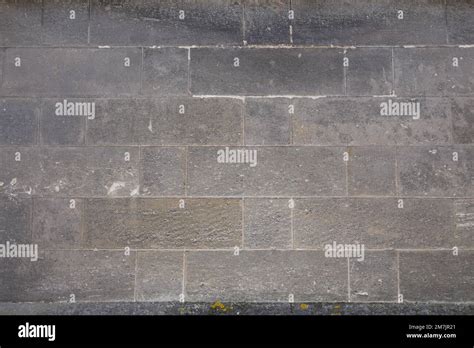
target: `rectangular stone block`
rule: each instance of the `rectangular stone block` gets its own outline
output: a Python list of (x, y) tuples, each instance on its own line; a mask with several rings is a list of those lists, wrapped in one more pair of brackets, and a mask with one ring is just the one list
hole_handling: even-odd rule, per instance
[(269, 249), (273, 248), (282, 249), (292, 248), (291, 221), (291, 211), (288, 200), (284, 199), (267, 199), (261, 198), (257, 199), (247, 198), (244, 201), (244, 239), (243, 247), (250, 249)]
[(391, 94), (393, 88), (392, 83), (392, 49), (388, 48), (357, 48), (357, 49), (348, 49), (344, 57), (348, 58), (348, 67), (346, 67), (346, 95), (368, 96), (377, 95), (387, 95)]
[(453, 126), (453, 140), (455, 144), (474, 144), (474, 99), (468, 98), (453, 98), (451, 104), (451, 110)]
[[(66, 99), (58, 98), (56, 99), (44, 99), (42, 105), (42, 109), (40, 121), (40, 136), (42, 145), (83, 145), (85, 137), (85, 129), (86, 119), (94, 117), (92, 110), (95, 114), (95, 106), (91, 104), (96, 102), (91, 99)], [(74, 109), (77, 109), (78, 113), (74, 110), (72, 115), (68, 115), (68, 111), (62, 113), (60, 108), (64, 109), (64, 105), (73, 105)]]
[(350, 5), (341, 0), (291, 0), (291, 7), (294, 12), (293, 42), (297, 44), (344, 45), (368, 45), (429, 44), (446, 44), (445, 5), (442, 0), (424, 0), (415, 2), (408, 0), (399, 1), (389, 0), (352, 1)]
[(0, 99), (0, 145), (32, 145), (37, 143), (38, 125), (38, 120), (41, 110), (39, 103), (33, 100), (25, 99)]
[(306, 198), (295, 200), (294, 219), (293, 223), (295, 248), (319, 248), (323, 249), (326, 244), (352, 244), (359, 243), (370, 249), (395, 248), (451, 248), (453, 244), (453, 208), (451, 199), (405, 199), (401, 202), (395, 198)]
[(467, 199), (463, 200), (454, 200), (455, 226), (455, 239), (454, 243), (456, 247), (463, 248), (472, 249), (474, 246), (474, 199)]
[(205, 302), (226, 301), (288, 302), (291, 293), (296, 302), (313, 301), (347, 301), (347, 259), (326, 258), (323, 252), (315, 251), (252, 251), (242, 250), (237, 257), (230, 251), (209, 251), (191, 252), (187, 253), (186, 292), (187, 301)]
[(162, 248), (166, 249), (215, 248), (231, 248), (241, 245), (242, 233), (242, 227), (241, 223), (242, 213), (240, 200), (234, 199), (184, 199), (184, 208), (180, 208), (180, 200), (172, 198), (164, 199), (87, 199), (85, 210), (85, 233), (84, 238), (86, 246), (96, 248), (122, 248), (128, 246), (132, 248)]
[(157, 49), (151, 48), (144, 48), (143, 51), (142, 93), (148, 95), (158, 96), (169, 95), (184, 95), (188, 94), (188, 58), (189, 50), (182, 48), (161, 48)]
[(93, 145), (138, 144), (151, 145), (182, 145), (241, 144), (242, 140), (242, 102), (231, 99), (200, 99), (188, 97), (181, 97), (177, 98), (143, 99), (96, 99), (96, 117), (92, 120), (87, 120), (87, 143)]
[[(439, 144), (451, 144), (452, 138), (451, 133), (450, 102), (443, 98), (418, 98), (414, 99), (404, 98), (347, 98), (298, 99), (293, 101), (296, 109), (292, 119), (293, 125), (293, 140), (294, 144), (317, 145), (398, 145)], [(416, 109), (417, 103), (419, 103), (419, 115), (412, 114)], [(387, 115), (381, 113), (386, 107)], [(411, 109), (412, 113), (407, 113)]]
[(366, 249), (363, 262), (354, 258), (350, 258), (349, 273), (350, 271), (350, 298), (352, 302), (372, 302), (383, 301), (396, 302), (398, 293), (398, 275), (397, 252), (392, 250), (382, 251), (367, 251)]
[(0, 46), (7, 46), (37, 45), (40, 41), (41, 37), (42, 5), (42, 0), (5, 0), (0, 3)]
[(223, 0), (201, 1), (179, 0), (180, 1), (167, 0), (158, 2), (147, 0), (131, 1), (93, 0), (91, 10), (91, 43), (103, 45), (201, 45), (238, 44), (242, 42), (242, 6), (239, 1)]
[(458, 96), (471, 95), (474, 93), (474, 49), (470, 48), (448, 48), (394, 48), (394, 55), (395, 83), (395, 94), (399, 96), (443, 96), (460, 95)]
[(423, 146), (418, 147), (398, 147), (397, 153), (399, 189), (401, 194), (407, 196), (464, 196), (471, 197), (474, 193), (473, 177), (474, 167), (474, 147), (470, 146), (435, 146), (431, 147)]
[(186, 165), (186, 149), (178, 147), (145, 147), (141, 148), (140, 179), (141, 184), (140, 191), (141, 195), (150, 196), (185, 195)]
[(83, 209), (83, 200), (74, 198), (68, 199), (53, 199), (35, 198), (33, 206), (33, 216), (32, 225), (33, 235), (32, 239), (34, 243), (38, 244), (40, 249), (76, 249), (81, 247), (81, 217)]
[(193, 94), (204, 95), (343, 95), (343, 82), (342, 49), (323, 49), (251, 48), (198, 48), (191, 50), (191, 90)]
[[(127, 147), (72, 147), (18, 148), (7, 147), (0, 152), (0, 181), (4, 183), (0, 190), (0, 195), (30, 195), (64, 197), (75, 196), (128, 196), (138, 194), (138, 173), (139, 155), (138, 148)], [(16, 162), (17, 158), (22, 160)]]
[(45, 0), (43, 4), (42, 42), (47, 45), (86, 45), (88, 41), (89, 15), (89, 0)]
[[(0, 197), (0, 244), (5, 244), (6, 242), (23, 244), (21, 243), (31, 243), (31, 222), (32, 206), (31, 199), (18, 199), (14, 196), (8, 197)], [(2, 187), (6, 185), (6, 183), (0, 182), (0, 186)], [(3, 264), (4, 259), (0, 259)]]
[(400, 252), (400, 291), (403, 295), (405, 301), (421, 301), (468, 302), (474, 300), (474, 292), (472, 291), (474, 275), (474, 253), (471, 251), (462, 251), (455, 257), (451, 251), (425, 251), (423, 252)]
[(248, 0), (244, 2), (245, 38), (248, 44), (290, 44), (290, 28), (291, 20), (289, 19), (290, 1), (286, 0), (270, 1), (272, 0)]
[(141, 50), (137, 48), (119, 48), (107, 49), (77, 48), (8, 48), (5, 55), (3, 83), (1, 93), (5, 95), (22, 96), (51, 96), (66, 95), (73, 96), (77, 95), (86, 96), (134, 95), (138, 93), (140, 88), (140, 74), (142, 58)]
[(180, 300), (180, 294), (182, 293), (183, 279), (183, 252), (144, 251), (137, 252), (136, 287), (136, 301), (171, 301), (176, 302)]
[(5, 259), (0, 270), (0, 301), (9, 302), (69, 302), (72, 294), (76, 302), (84, 302), (133, 301), (135, 272), (135, 254), (126, 256), (123, 251), (52, 251), (42, 252), (38, 261), (33, 262), (28, 259)]
[(396, 192), (396, 149), (393, 147), (377, 146), (379, 147), (352, 147), (348, 149), (349, 158), (347, 170), (348, 170), (348, 193), (350, 196), (387, 195), (394, 195)]
[(474, 30), (474, 2), (468, 0), (468, 1), (446, 1), (447, 21), (448, 39), (448, 43), (453, 44), (473, 44)]
[(245, 145), (284, 145), (291, 144), (291, 126), (290, 121), (293, 104), (293, 100), (286, 98), (270, 98), (266, 99), (254, 98), (247, 98), (245, 104)]

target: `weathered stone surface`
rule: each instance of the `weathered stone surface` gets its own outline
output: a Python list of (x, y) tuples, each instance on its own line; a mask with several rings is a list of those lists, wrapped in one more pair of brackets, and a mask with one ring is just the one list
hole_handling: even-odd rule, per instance
[(400, 291), (403, 295), (405, 301), (435, 301), (458, 302), (474, 301), (474, 293), (472, 290), (474, 274), (474, 253), (471, 251), (466, 251), (460, 252), (458, 256), (454, 256), (452, 251), (426, 251), (422, 252), (400, 252)]
[[(141, 50), (137, 48), (94, 49), (86, 48), (7, 48), (5, 55), (3, 83), (0, 92), (5, 95), (22, 96), (49, 96), (66, 95), (73, 96), (77, 95), (86, 96), (98, 95), (102, 96), (117, 95), (133, 95), (139, 93), (140, 83), (140, 72), (142, 60)], [(15, 58), (21, 58), (21, 66), (15, 66)], [(125, 66), (127, 57), (130, 61), (130, 67)]]
[(265, 199), (261, 198), (257, 199), (247, 198), (244, 201), (244, 240), (243, 247), (251, 249), (267, 249), (274, 248), (283, 249), (292, 248), (291, 221), (291, 211), (288, 205), (288, 200), (284, 199)]
[(0, 145), (32, 145), (37, 143), (38, 124), (38, 120), (40, 113), (40, 106), (34, 100), (22, 99), (0, 99)]
[(289, 27), (291, 22), (289, 18), (290, 0), (245, 0), (244, 5), (245, 34), (244, 37), (248, 44), (290, 44), (290, 31)]
[(32, 225), (33, 235), (32, 239), (34, 243), (38, 244), (40, 249), (73, 249), (81, 247), (81, 216), (83, 208), (83, 204), (82, 200), (73, 198), (69, 199), (51, 199), (35, 198), (33, 206), (33, 216)]
[(80, 251), (67, 250), (63, 251), (49, 251), (42, 253), (37, 261), (33, 262), (28, 259), (10, 259), (2, 260), (0, 271), (0, 301), (9, 302), (69, 302), (73, 294), (76, 302), (105, 301), (132, 301), (134, 290), (135, 257), (133, 253), (129, 256), (125, 256), (123, 251)]
[(0, 3), (0, 46), (10, 46), (35, 45), (40, 41), (41, 35), (42, 1), (40, 0), (5, 0)]
[(242, 6), (239, 1), (229, 0), (194, 1), (184, 0), (165, 0), (158, 3), (148, 0), (131, 1), (93, 0), (91, 12), (91, 42), (95, 44), (108, 45), (202, 45), (237, 44), (242, 42)]
[(454, 244), (460, 248), (464, 248), (471, 249), (474, 247), (474, 199), (466, 199), (462, 200), (454, 200), (455, 226), (455, 237)]
[(350, 259), (350, 279), (351, 301), (358, 302), (397, 301), (398, 290), (397, 267), (397, 255), (396, 251), (365, 251), (363, 262), (353, 258)]
[(347, 301), (347, 259), (325, 258), (323, 252), (315, 251), (241, 251), (239, 255), (235, 256), (232, 251), (206, 251), (204, 252), (191, 252), (187, 253), (186, 293), (188, 301), (200, 301), (213, 302), (217, 300), (226, 301), (230, 299), (238, 301), (267, 301), (288, 302), (290, 294), (294, 295), (295, 301)]
[(470, 146), (438, 147), (434, 146), (432, 147), (421, 146), (423, 147), (399, 147), (397, 151), (398, 173), (400, 194), (408, 196), (472, 196), (474, 192), (473, 178), (474, 168), (474, 147)]
[(235, 48), (224, 49), (220, 48), (192, 48), (191, 53), (190, 71), (191, 75), (191, 90), (192, 94), (209, 95), (343, 95), (343, 82), (342, 49), (309, 49)]
[[(31, 243), (31, 204), (32, 206), (31, 199), (21, 199), (21, 200), (11, 197), (0, 197), (0, 244), (5, 244), (6, 242), (15, 243)], [(3, 264), (4, 259), (0, 259)]]
[(85, 233), (84, 238), (86, 246), (97, 248), (121, 248), (125, 247), (179, 249), (231, 248), (241, 245), (242, 233), (241, 219), (242, 215), (240, 199), (200, 199), (192, 198), (184, 200), (185, 208), (179, 208), (180, 199), (150, 199), (146, 198), (136, 199), (87, 199), (85, 210)]
[(149, 251), (145, 252), (141, 251), (137, 253), (136, 296), (136, 301), (179, 301), (183, 283), (183, 252), (177, 252)]
[(468, 98), (456, 98), (452, 100), (451, 108), (453, 127), (453, 138), (455, 144), (474, 144), (474, 99)]
[[(45, 99), (43, 102), (40, 123), (40, 128), (41, 144), (46, 145), (84, 145), (85, 127), (87, 115), (69, 116), (58, 116), (56, 113), (56, 104), (61, 102), (64, 106), (64, 99), (58, 99)], [(67, 99), (67, 102), (78, 103), (88, 103), (95, 102), (88, 99)]]
[(140, 192), (142, 195), (149, 196), (184, 195), (185, 191), (186, 161), (186, 149), (178, 147), (145, 147), (141, 149), (141, 158), (140, 169), (141, 182)]
[(467, 0), (469, 1), (447, 1), (446, 4), (447, 17), (448, 39), (449, 44), (474, 44), (474, 2)]
[(327, 244), (332, 244), (335, 240), (336, 244), (364, 244), (366, 248), (376, 249), (387, 248), (451, 248), (453, 244), (453, 214), (452, 201), (448, 199), (403, 199), (403, 208), (398, 208), (400, 201), (395, 198), (307, 198), (295, 200), (293, 229), (295, 248), (323, 248)]

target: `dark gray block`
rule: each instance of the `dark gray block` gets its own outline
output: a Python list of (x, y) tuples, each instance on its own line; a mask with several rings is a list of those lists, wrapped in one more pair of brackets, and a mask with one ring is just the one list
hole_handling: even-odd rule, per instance
[(448, 39), (450, 44), (474, 44), (474, 3), (470, 0), (461, 0), (459, 1), (447, 1), (446, 4), (447, 17)]
[[(467, 146), (435, 147), (424, 147), (401, 147), (397, 149), (398, 172), (400, 193), (407, 196), (413, 195), (418, 196), (472, 196), (474, 193), (473, 177), (474, 169), (474, 147)], [(458, 161), (453, 161), (455, 151), (458, 155)]]
[(39, 245), (39, 249), (71, 249), (80, 248), (81, 244), (81, 230), (82, 200), (73, 198), (69, 199), (39, 199), (35, 198), (33, 206), (33, 218), (32, 222), (33, 238), (33, 242)]
[(179, 207), (180, 199), (165, 199), (91, 199), (86, 201), (85, 216), (85, 233), (84, 238), (86, 245), (90, 247), (105, 248), (115, 247), (120, 248), (125, 247), (179, 249), (186, 248), (231, 248), (241, 245), (242, 233), (241, 218), (242, 213), (240, 200), (234, 199), (186, 199), (184, 208)]
[(452, 118), (453, 126), (453, 138), (455, 144), (474, 144), (474, 99), (468, 98), (456, 98), (452, 100), (451, 109)]
[(245, 38), (248, 44), (290, 44), (290, 31), (289, 27), (291, 23), (289, 18), (290, 0), (280, 0), (276, 1), (268, 0), (247, 0), (244, 2)]
[(395, 198), (308, 198), (296, 200), (293, 223), (295, 248), (323, 248), (327, 244), (331, 244), (335, 241), (339, 244), (353, 244), (357, 242), (370, 249), (391, 248), (451, 248), (453, 244), (453, 214), (452, 201), (448, 199), (403, 199), (403, 208), (398, 208), (399, 201)]
[(141, 158), (140, 169), (141, 182), (140, 194), (147, 196), (183, 195), (185, 193), (186, 149), (178, 147), (145, 147), (141, 149)]
[(255, 301), (270, 302), (268, 301), (288, 302), (290, 294), (294, 295), (295, 301), (347, 301), (347, 259), (325, 258), (323, 252), (313, 251), (245, 251), (236, 256), (230, 251), (215, 251), (189, 252), (187, 257), (186, 288), (186, 293), (188, 301), (204, 301), (208, 302), (232, 300), (250, 302)]
[(147, 252), (138, 252), (137, 256), (136, 283), (136, 301), (179, 301), (183, 283), (183, 252), (178, 252), (149, 251)]
[(38, 261), (32, 262), (28, 259), (15, 260), (7, 258), (0, 269), (0, 301), (23, 302), (69, 302), (73, 293), (76, 302), (105, 301), (132, 301), (134, 291), (135, 255), (126, 256), (123, 251), (70, 251), (49, 251), (42, 253)]
[(59, 46), (60, 45), (86, 45), (88, 41), (89, 15), (89, 0), (45, 0), (43, 4), (42, 44)]
[(351, 301), (356, 302), (397, 301), (398, 289), (398, 281), (397, 274), (398, 270), (397, 259), (397, 255), (396, 251), (365, 251), (364, 261), (357, 261), (357, 259), (350, 259), (350, 279)]
[(37, 143), (37, 136), (38, 120), (41, 109), (37, 101), (25, 99), (0, 99), (0, 145), (32, 145)]
[[(0, 197), (0, 243), (4, 245), (7, 241), (11, 243), (31, 243), (31, 204), (32, 206), (31, 199), (18, 199), (14, 197)], [(1, 183), (3, 187), (7, 183)], [(5, 261), (1, 258), (1, 262)]]
[(396, 192), (395, 181), (396, 171), (395, 167), (396, 161), (396, 153), (394, 147), (381, 147), (352, 147), (348, 149), (349, 156), (348, 167), (348, 191), (350, 196), (383, 195), (394, 195)]
[[(198, 45), (237, 44), (242, 42), (242, 6), (239, 1), (227, 0), (196, 1), (184, 0), (165, 0), (158, 3), (150, 0), (129, 1), (93, 0), (91, 16), (91, 43), (106, 45)], [(184, 18), (180, 20), (180, 14), (184, 14)]]
[[(69, 116), (57, 115), (57, 103), (64, 104), (64, 99), (57, 98), (59, 99), (45, 99), (42, 105), (42, 111), (40, 121), (40, 128), (41, 144), (46, 145), (83, 145), (84, 143), (85, 127), (87, 115), (77, 116)], [(78, 103), (91, 103), (95, 101), (88, 99), (67, 99), (67, 102)]]
[(167, 95), (184, 95), (188, 94), (188, 50), (183, 48), (162, 48), (158, 49), (150, 48), (143, 49), (142, 94), (158, 96)]
[[(0, 195), (14, 195), (65, 196), (128, 196), (138, 194), (138, 171), (139, 155), (138, 148), (127, 147), (63, 147), (59, 148), (49, 147), (47, 148), (4, 148), (0, 154), (0, 181), (6, 183), (0, 189)], [(15, 161), (16, 152), (21, 153), (21, 161)], [(126, 162), (126, 153), (130, 155), (130, 160)]]
[[(287, 49), (255, 48), (251, 49), (241, 48), (226, 49), (218, 48), (200, 48), (191, 50), (191, 90), (193, 94), (216, 95), (343, 95), (343, 81), (342, 50), (338, 49)], [(237, 57), (239, 61), (239, 67), (234, 66)]]
[(263, 99), (247, 98), (245, 104), (245, 145), (286, 145), (291, 143), (290, 107), (293, 103), (292, 99), (282, 98), (275, 98)]
[(458, 302), (474, 301), (474, 293), (472, 290), (474, 274), (474, 253), (471, 251), (461, 251), (458, 256), (454, 256), (452, 251), (428, 251), (424, 252), (400, 252), (400, 291), (403, 295), (405, 301), (435, 301)]
[[(296, 44), (373, 45), (422, 44), (446, 44), (445, 5), (443, 0), (424, 0), (415, 2), (408, 0), (399, 1), (391, 0), (364, 0), (352, 1), (350, 4), (342, 0), (291, 0), (291, 7), (295, 12), (295, 16), (293, 32), (293, 40)], [(403, 19), (398, 19), (399, 10), (403, 11)]]
[[(471, 48), (448, 48), (394, 48), (394, 55), (395, 83), (395, 93), (399, 96), (425, 96), (462, 95), (472, 95), (474, 92), (474, 50)], [(453, 66), (453, 59), (458, 59), (458, 67)]]
[(455, 226), (455, 238), (454, 245), (460, 248), (465, 248), (472, 249), (474, 246), (474, 199), (467, 199), (463, 200), (454, 200)]
[(5, 0), (0, 3), (0, 45), (5, 46), (37, 45), (40, 41), (41, 35), (42, 5), (42, 0)]
[(242, 102), (231, 99), (199, 99), (188, 97), (180, 97), (178, 98), (143, 99), (104, 99), (96, 100), (96, 119), (87, 121), (87, 143), (96, 145), (123, 144), (165, 145), (185, 145), (242, 144)]
[(291, 212), (287, 199), (259, 199), (245, 198), (244, 203), (244, 248), (255, 249), (263, 249), (276, 248), (281, 249), (292, 248), (291, 223)]
[(387, 95), (392, 93), (392, 50), (388, 48), (357, 48), (357, 49), (348, 49), (345, 55), (349, 60), (349, 65), (346, 69), (346, 95), (370, 95)]
[[(446, 100), (441, 98), (418, 98), (414, 99), (402, 98), (322, 98), (317, 100), (307, 99), (298, 99), (294, 101), (295, 107), (295, 113), (293, 117), (293, 142), (297, 144), (330, 145), (395, 145), (438, 144), (451, 143), (450, 103)], [(390, 100), (393, 104), (398, 103), (420, 103), (420, 118), (415, 120), (413, 116), (381, 116), (382, 105), (389, 105)]]
[[(74, 95), (88, 96), (97, 95), (105, 96), (114, 95), (133, 95), (138, 93), (140, 86), (140, 74), (142, 58), (140, 49), (136, 48), (93, 49), (85, 48), (81, 49), (75, 48), (11, 48), (6, 50), (4, 66), (3, 84), (1, 92), (6, 95), (23, 96), (37, 95), (41, 96)], [(21, 58), (21, 67), (15, 67), (15, 58)], [(128, 57), (130, 61), (130, 67), (124, 66)]]

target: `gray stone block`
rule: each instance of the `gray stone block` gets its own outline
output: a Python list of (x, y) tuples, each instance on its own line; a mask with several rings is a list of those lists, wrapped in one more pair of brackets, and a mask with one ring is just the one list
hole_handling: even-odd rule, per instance
[(43, 44), (56, 46), (63, 45), (86, 45), (88, 42), (89, 18), (89, 0), (47, 0), (43, 2), (42, 36), (41, 40)]
[(141, 251), (137, 253), (136, 286), (136, 301), (154, 301), (158, 302), (167, 301), (179, 301), (183, 283), (183, 252), (149, 251), (145, 252)]
[[(472, 196), (474, 192), (473, 178), (474, 168), (474, 147), (468, 146), (438, 146), (429, 147), (424, 146), (420, 147), (399, 147), (397, 151), (398, 173), (400, 194), (407, 196)], [(456, 155), (458, 160), (455, 162)]]
[(87, 199), (85, 210), (85, 231), (84, 238), (86, 246), (97, 248), (122, 248), (127, 246), (141, 248), (187, 249), (194, 248), (231, 248), (241, 245), (242, 233), (241, 219), (242, 215), (240, 199), (184, 199), (184, 208), (180, 208), (180, 200), (168, 198), (164, 199), (145, 199)]
[(83, 208), (81, 199), (49, 199), (35, 198), (33, 206), (33, 216), (32, 225), (33, 235), (32, 239), (34, 243), (38, 244), (40, 249), (76, 249), (81, 247), (81, 217)]
[(424, 252), (400, 252), (400, 291), (403, 295), (405, 301), (417, 301), (470, 302), (474, 301), (474, 293), (472, 290), (474, 274), (474, 253), (471, 251), (461, 251), (458, 256), (454, 256), (452, 251), (426, 251)]
[(348, 167), (348, 192), (350, 196), (385, 195), (394, 195), (396, 192), (396, 166), (396, 151), (394, 147), (352, 147), (348, 149), (349, 156)]
[[(370, 45), (425, 44), (446, 44), (445, 5), (442, 0), (424, 0), (415, 2), (408, 0), (399, 1), (389, 0), (354, 1), (349, 4), (341, 0), (291, 0), (291, 7), (295, 12), (293, 35), (293, 41), (298, 44)], [(403, 19), (399, 19), (399, 11), (403, 11)]]
[[(140, 88), (140, 74), (142, 59), (141, 50), (136, 48), (91, 49), (86, 48), (8, 48), (5, 55), (3, 83), (1, 92), (5, 95), (22, 96), (50, 96), (67, 95), (72, 97), (77, 95), (86, 96), (98, 95), (102, 96), (119, 95), (132, 95), (137, 94)], [(21, 59), (21, 66), (15, 66), (16, 57)], [(127, 57), (130, 61), (130, 67), (125, 66)]]
[(245, 38), (248, 44), (290, 44), (290, 27), (291, 21), (289, 18), (290, 0), (280, 0), (276, 1), (268, 0), (248, 0), (244, 2)]
[(258, 199), (246, 198), (244, 201), (244, 240), (243, 247), (250, 249), (268, 249), (272, 248), (283, 249), (292, 248), (291, 221), (291, 212), (287, 199)]
[[(31, 243), (31, 222), (32, 206), (31, 199), (19, 199), (12, 197), (0, 197), (0, 243), (5, 244), (6, 242), (15, 243)], [(1, 258), (1, 262), (5, 261)], [(6, 184), (2, 182), (3, 186)]]
[(394, 198), (306, 198), (296, 200), (294, 211), (294, 220), (293, 224), (295, 248), (318, 248), (323, 249), (325, 245), (334, 243), (341, 244), (364, 244), (367, 249), (397, 248), (451, 248), (453, 244), (453, 214), (452, 201), (448, 199), (403, 199), (403, 208), (398, 208), (400, 201)]
[(91, 42), (95, 44), (108, 45), (201, 45), (238, 44), (242, 42), (242, 6), (239, 1), (225, 0), (200, 1), (180, 0), (167, 0), (158, 2), (147, 0), (131, 1), (93, 0), (91, 12)]
[(41, 109), (39, 105), (36, 101), (27, 99), (0, 99), (0, 145), (32, 145), (37, 143), (38, 121)]
[(73, 294), (76, 302), (107, 301), (132, 301), (134, 292), (135, 264), (135, 254), (126, 256), (123, 251), (70, 251), (50, 251), (42, 253), (37, 261), (33, 262), (28, 259), (8, 259), (3, 262), (0, 271), (0, 301), (9, 302), (69, 302)]
[(204, 251), (200, 252), (189, 252), (187, 257), (186, 288), (187, 301), (201, 301), (208, 302), (232, 300), (250, 302), (256, 301), (267, 302), (288, 302), (291, 293), (296, 301), (347, 301), (348, 294), (347, 285), (347, 259), (326, 258), (323, 252), (313, 251), (241, 251), (239, 255), (235, 256), (232, 251)]
[(191, 49), (191, 90), (193, 94), (208, 95), (343, 95), (343, 82), (342, 49), (309, 49), (235, 48), (230, 49), (214, 48)]
[(474, 199), (467, 199), (463, 200), (454, 200), (455, 226), (455, 239), (454, 243), (456, 247), (462, 248), (473, 249), (474, 245)]
[(294, 103), (291, 99), (283, 98), (258, 99), (252, 98), (247, 98), (245, 104), (245, 145), (287, 145), (291, 143), (290, 106)]
[[(46, 145), (84, 145), (85, 127), (87, 115), (77, 115), (73, 116), (61, 115), (56, 114), (57, 109), (56, 105), (59, 103), (64, 105), (64, 99), (57, 98), (59, 99), (44, 99), (42, 106), (42, 111), (40, 121), (40, 128), (41, 144)], [(88, 99), (67, 99), (67, 103), (90, 103), (95, 101)]]
[(474, 99), (468, 98), (456, 98), (452, 99), (451, 110), (453, 126), (453, 138), (455, 144), (474, 144)]
[(474, 44), (474, 2), (467, 0), (469, 1), (447, 1), (446, 4), (447, 18), (448, 40), (450, 44)]
[(178, 147), (143, 147), (141, 150), (141, 158), (140, 169), (141, 182), (140, 194), (147, 196), (184, 195), (185, 191), (186, 163), (186, 149)]
[(388, 251), (365, 251), (363, 262), (353, 258), (349, 259), (351, 300), (352, 302), (370, 302), (385, 301), (396, 302), (398, 293), (398, 272), (397, 255), (396, 251), (386, 250)]
[(0, 2), (0, 46), (11, 46), (34, 45), (39, 44), (41, 37), (42, 5), (42, 0), (7, 0)]

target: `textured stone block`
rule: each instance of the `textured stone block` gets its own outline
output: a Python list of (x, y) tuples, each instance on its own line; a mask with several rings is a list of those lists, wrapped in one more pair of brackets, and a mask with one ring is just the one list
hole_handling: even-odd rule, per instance
[(37, 136), (38, 120), (41, 108), (35, 100), (21, 99), (2, 99), (0, 102), (0, 145), (32, 145), (37, 143)]
[[(31, 217), (32, 211), (31, 204), (31, 199), (18, 199), (14, 197), (0, 197), (0, 243), (5, 244), (6, 242), (15, 243), (31, 243)], [(2, 186), (6, 184), (1, 182)], [(5, 261), (1, 258), (1, 262)]]
[[(64, 99), (58, 99), (45, 99), (42, 105), (42, 110), (40, 122), (40, 126), (41, 144), (48, 145), (83, 145), (84, 143), (86, 118), (91, 117), (87, 115), (87, 112), (82, 115), (69, 116), (65, 115), (57, 115), (57, 103), (64, 104)], [(87, 105), (83, 103), (94, 103), (94, 101), (89, 99), (67, 99), (67, 103), (79, 103), (82, 105)], [(86, 111), (92, 111), (92, 105), (89, 110), (83, 109)]]
[(5, 46), (35, 45), (39, 43), (41, 38), (42, 3), (40, 0), (8, 0), (0, 2), (0, 45)]
[(290, 1), (286, 0), (280, 0), (276, 1), (268, 0), (248, 0), (244, 2), (245, 7), (244, 11), (245, 27), (245, 40), (250, 44), (290, 44), (290, 28), (291, 20), (289, 19)]

